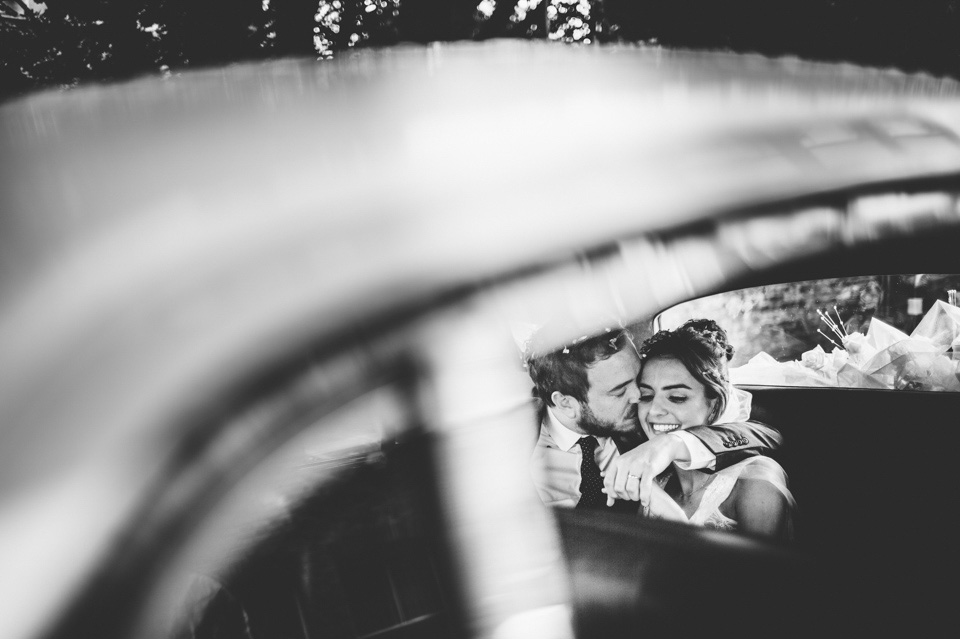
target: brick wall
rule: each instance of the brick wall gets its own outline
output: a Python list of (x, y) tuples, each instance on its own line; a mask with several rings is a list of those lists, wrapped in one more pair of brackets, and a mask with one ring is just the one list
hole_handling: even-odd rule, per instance
[[(781, 361), (799, 359), (800, 354), (818, 344), (828, 352), (834, 349), (828, 338), (818, 333), (818, 328), (838, 342), (837, 338), (817, 314), (818, 307), (836, 320), (835, 305), (848, 332), (858, 331), (866, 333), (871, 318), (875, 316), (909, 334), (923, 315), (908, 315), (908, 299), (915, 296), (922, 299), (922, 314), (938, 299), (946, 301), (948, 289), (960, 289), (960, 275), (897, 275), (857, 277), (790, 283), (739, 290), (699, 299), (679, 305), (661, 314), (663, 325), (672, 329), (688, 318), (705, 317), (713, 319), (726, 329), (737, 351), (731, 366), (740, 366), (762, 350)], [(634, 337), (641, 340), (651, 333), (650, 324), (633, 326)]]

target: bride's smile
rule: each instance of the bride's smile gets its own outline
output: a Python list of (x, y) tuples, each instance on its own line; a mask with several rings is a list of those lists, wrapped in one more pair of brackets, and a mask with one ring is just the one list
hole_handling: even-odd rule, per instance
[(713, 400), (707, 399), (705, 386), (694, 378), (680, 361), (671, 357), (656, 357), (644, 363), (639, 381), (640, 395), (638, 406), (638, 415), (645, 434), (650, 438), (675, 431), (705, 424), (713, 406)]
[(655, 432), (659, 434), (668, 433), (681, 428), (681, 425), (678, 423), (663, 423), (651, 422), (650, 425)]

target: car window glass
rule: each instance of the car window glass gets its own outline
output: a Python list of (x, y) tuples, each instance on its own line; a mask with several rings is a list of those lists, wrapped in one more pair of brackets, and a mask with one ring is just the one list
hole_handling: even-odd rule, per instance
[(674, 328), (690, 318), (704, 317), (714, 319), (727, 330), (737, 350), (731, 363), (731, 382), (742, 384), (793, 386), (826, 386), (905, 390), (960, 391), (960, 311), (956, 304), (956, 290), (960, 288), (960, 275), (930, 274), (905, 274), (837, 278), (768, 285), (726, 292), (685, 302), (663, 312), (657, 317), (658, 328)]

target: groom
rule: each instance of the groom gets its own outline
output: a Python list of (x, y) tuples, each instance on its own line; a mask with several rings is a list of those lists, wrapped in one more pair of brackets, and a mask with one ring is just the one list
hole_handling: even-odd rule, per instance
[(541, 499), (547, 505), (564, 507), (599, 508), (610, 506), (619, 511), (637, 513), (636, 500), (647, 508), (655, 478), (673, 462), (686, 469), (720, 470), (750, 455), (780, 447), (781, 437), (777, 431), (759, 423), (749, 421), (695, 427), (647, 440), (639, 426), (636, 406), (640, 395), (637, 383), (641, 360), (625, 331), (615, 330), (587, 339), (582, 339), (560, 350), (543, 353), (528, 352), (526, 361), (536, 397), (540, 400), (540, 433), (531, 461), (531, 473)]

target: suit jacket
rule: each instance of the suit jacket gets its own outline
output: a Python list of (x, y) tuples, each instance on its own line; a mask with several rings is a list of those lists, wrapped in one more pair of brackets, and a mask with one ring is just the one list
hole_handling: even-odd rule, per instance
[[(715, 469), (701, 469), (707, 472), (721, 470), (753, 455), (774, 453), (782, 446), (782, 435), (774, 428), (760, 422), (749, 421), (693, 427), (684, 431), (697, 437), (716, 458)], [(640, 431), (615, 438), (618, 449), (622, 452), (628, 451), (649, 439)]]
[[(783, 440), (782, 435), (775, 428), (757, 421), (748, 421), (693, 427), (685, 430), (701, 440), (707, 448), (717, 458), (714, 471), (723, 469), (753, 455), (774, 453), (782, 446)], [(648, 439), (641, 429), (615, 438), (618, 450), (622, 453), (634, 448)], [(535, 399), (539, 425), (546, 417), (546, 406), (541, 400)], [(706, 473), (712, 471), (703, 469)]]

